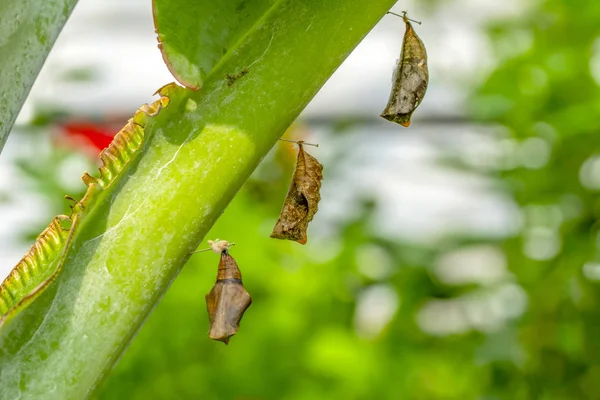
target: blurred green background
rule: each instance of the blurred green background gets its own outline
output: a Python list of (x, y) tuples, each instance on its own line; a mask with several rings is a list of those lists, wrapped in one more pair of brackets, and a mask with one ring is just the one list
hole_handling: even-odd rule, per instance
[[(490, 24), (485, 32), (492, 46), (490, 66), (484, 78), (454, 82), (469, 96), (467, 121), (413, 121), (438, 132), (436, 166), (492, 182), (489, 188), (518, 206), (518, 220), (508, 235), (487, 235), (451, 228), (425, 242), (399, 238), (382, 232), (374, 221), (381, 202), (394, 201), (365, 193), (347, 200), (346, 209), (329, 225), (315, 217), (306, 247), (268, 238), (287, 190), (296, 154), (292, 145), (280, 143), (233, 201), (206, 239), (235, 240), (231, 253), (236, 258), (253, 301), (244, 318), (239, 332), (227, 346), (207, 339), (208, 321), (204, 297), (214, 282), (219, 256), (212, 253), (194, 254), (100, 390), (97, 399), (283, 399), (288, 400), (323, 399), (600, 399), (600, 196), (600, 3), (596, 0), (543, 0), (529, 3), (525, 13)], [(364, 167), (343, 160), (348, 140), (367, 141), (385, 128), (403, 136), (406, 131), (380, 121), (335, 120), (300, 122), (287, 136), (321, 141), (321, 149), (312, 151), (324, 163), (324, 195), (345, 197), (344, 185), (331, 185), (341, 167), (350, 175)], [(59, 178), (66, 164), (85, 165), (93, 171), (93, 161), (76, 149), (57, 145), (52, 152), (17, 159), (19, 168), (49, 200), (48, 217), (29, 233), (29, 241), (53, 214), (69, 210), (61, 196), (75, 192)], [(466, 124), (479, 127), (493, 143), (493, 152), (480, 152), (467, 141), (459, 143), (478, 157), (466, 157), (455, 149), (451, 132)], [(38, 126), (22, 134), (39, 135), (47, 131), (48, 116), (38, 116)], [(425, 3), (432, 11), (446, 2), (440, 0)]]

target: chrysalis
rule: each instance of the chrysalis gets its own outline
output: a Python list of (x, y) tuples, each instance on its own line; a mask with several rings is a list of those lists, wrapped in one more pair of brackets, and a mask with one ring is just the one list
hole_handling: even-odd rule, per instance
[[(250, 296), (243, 286), (241, 273), (234, 258), (228, 252), (228, 246), (224, 246), (221, 251), (221, 255), (216, 282), (212, 289), (206, 296), (206, 300), (210, 326), (209, 335), (210, 339), (221, 341), (228, 345), (230, 337), (236, 334), (239, 328), (239, 325), (245, 311), (250, 305), (252, 301)], [(216, 249), (211, 242), (211, 248)]]
[(411, 115), (421, 102), (425, 94), (428, 83), (428, 77), (427, 56), (425, 46), (414, 30), (404, 11), (402, 17), (406, 25), (406, 31), (403, 39), (403, 43), (400, 58), (393, 77), (393, 84), (392, 89), (388, 103), (381, 116), (386, 119), (406, 127), (410, 126)]
[(313, 218), (318, 208), (318, 203), (320, 199), (320, 191), (322, 176), (322, 165), (313, 157), (305, 152), (302, 141), (298, 141), (299, 152), (298, 153), (296, 166), (290, 187), (278, 220), (270, 236), (272, 238), (292, 240), (304, 245), (307, 241), (307, 236), (306, 231), (309, 223)]

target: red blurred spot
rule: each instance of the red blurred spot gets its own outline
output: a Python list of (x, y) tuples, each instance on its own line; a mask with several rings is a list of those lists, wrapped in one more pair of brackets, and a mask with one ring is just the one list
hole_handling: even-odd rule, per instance
[(83, 121), (74, 121), (72, 122), (65, 122), (60, 127), (68, 142), (78, 148), (83, 147), (91, 147), (97, 153), (107, 147), (111, 142), (118, 129), (115, 129), (114, 124), (106, 125)]

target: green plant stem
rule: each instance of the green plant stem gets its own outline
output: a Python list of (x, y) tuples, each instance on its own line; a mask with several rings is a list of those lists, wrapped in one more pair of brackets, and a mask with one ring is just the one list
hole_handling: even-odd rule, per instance
[(17, 116), (45, 60), (57, 37), (78, 0), (1, 0), (0, 6), (0, 154), (6, 141)]
[[(288, 0), (277, 2), (235, 48), (230, 50), (207, 78), (203, 88), (197, 92), (182, 89), (160, 113), (148, 122), (145, 141), (136, 156), (113, 184), (99, 195), (94, 206), (87, 210), (70, 246), (62, 272), (48, 290), (0, 330), (0, 398), (80, 399), (88, 396), (114, 364), (203, 237), (267, 152), (345, 58), (393, 4), (394, 0)], [(226, 75), (234, 76), (247, 69), (247, 73), (230, 83)]]

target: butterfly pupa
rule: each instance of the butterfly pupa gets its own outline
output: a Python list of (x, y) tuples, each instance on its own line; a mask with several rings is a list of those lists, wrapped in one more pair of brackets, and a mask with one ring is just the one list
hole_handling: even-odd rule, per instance
[(323, 167), (314, 157), (304, 151), (303, 141), (298, 141), (298, 153), (295, 171), (285, 200), (278, 220), (270, 236), (271, 238), (292, 240), (304, 245), (307, 241), (307, 228), (309, 223), (317, 212), (320, 199), (320, 191)]
[(415, 32), (404, 11), (402, 17), (406, 25), (406, 29), (403, 41), (400, 58), (392, 79), (392, 90), (387, 105), (381, 115), (385, 119), (399, 124), (406, 127), (410, 126), (412, 113), (421, 103), (426, 91), (428, 84), (428, 77), (427, 54), (424, 44)]
[[(237, 333), (241, 319), (253, 300), (243, 286), (241, 273), (234, 258), (228, 253), (228, 245), (221, 250), (221, 256), (219, 264), (216, 282), (212, 289), (206, 296), (207, 309), (210, 323), (209, 332), (209, 337), (214, 340), (221, 341), (227, 344), (232, 336)], [(215, 247), (211, 242), (211, 248), (215, 249)]]

